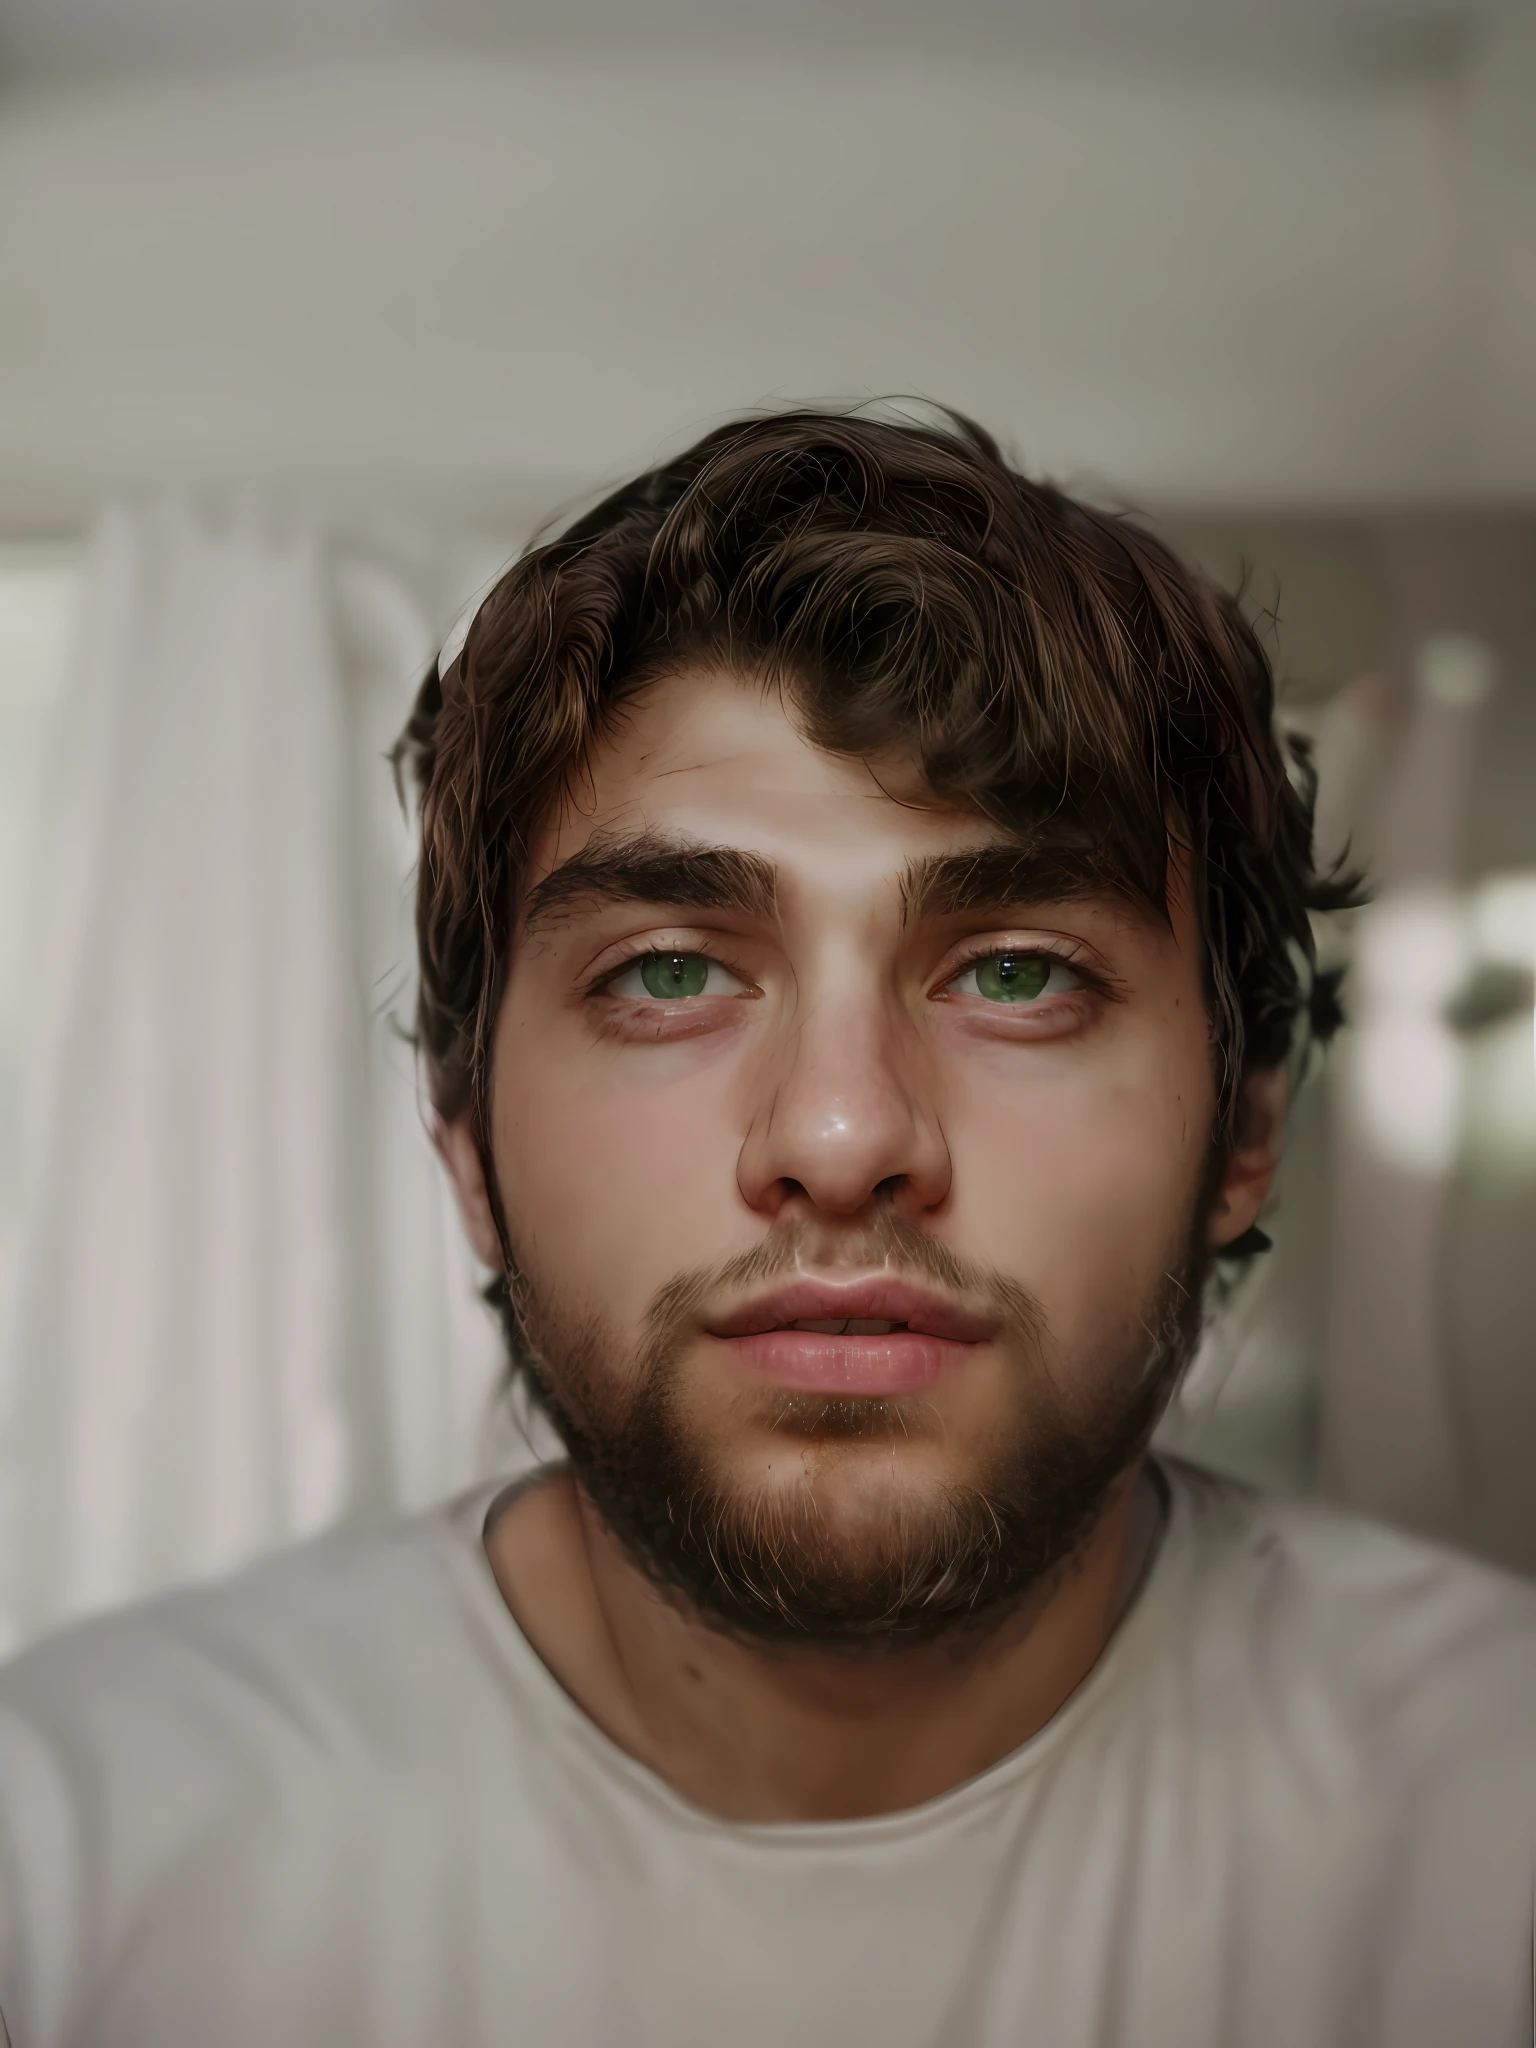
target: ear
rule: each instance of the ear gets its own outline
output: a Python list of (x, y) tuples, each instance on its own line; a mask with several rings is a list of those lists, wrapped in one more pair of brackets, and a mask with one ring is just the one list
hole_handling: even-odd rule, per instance
[(482, 1263), (499, 1273), (503, 1259), (480, 1156), (470, 1125), (467, 1113), (451, 1121), (439, 1118), (434, 1121), (432, 1139), (450, 1177), (463, 1224), (472, 1247)]
[(1268, 1197), (1281, 1154), (1287, 1094), (1284, 1068), (1271, 1068), (1252, 1073), (1243, 1083), (1237, 1107), (1235, 1142), (1224, 1169), (1208, 1219), (1208, 1238), (1213, 1251), (1233, 1242), (1254, 1225)]

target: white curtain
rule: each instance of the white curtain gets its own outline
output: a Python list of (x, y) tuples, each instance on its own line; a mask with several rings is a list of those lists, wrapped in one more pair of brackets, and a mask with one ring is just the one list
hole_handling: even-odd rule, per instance
[(398, 1032), (410, 1009), (409, 835), (396, 810), (384, 754), (431, 647), (423, 618), (402, 584), (374, 567), (334, 564), (316, 537), (246, 517), (214, 525), (182, 507), (113, 510), (94, 536), (49, 859), (38, 1056), (30, 1079), (22, 1235), (0, 1335), (0, 1644), (8, 1646), (72, 1616), (225, 1568), (347, 1516), (426, 1501), (517, 1455), (496, 1420), (497, 1349), (420, 1120), (411, 1054)]

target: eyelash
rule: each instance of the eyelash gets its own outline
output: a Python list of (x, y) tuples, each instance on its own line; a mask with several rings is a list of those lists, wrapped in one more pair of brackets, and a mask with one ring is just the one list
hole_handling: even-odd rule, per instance
[(605, 968), (582, 988), (582, 996), (592, 998), (600, 996), (616, 981), (638, 964), (650, 958), (663, 957), (673, 953), (699, 956), (724, 969), (751, 988), (754, 984), (751, 975), (712, 947), (696, 943), (686, 944), (648, 944), (614, 964)]
[(1078, 949), (1066, 946), (1052, 946), (1035, 942), (1019, 945), (999, 944), (994, 941), (978, 947), (949, 968), (933, 994), (941, 997), (951, 984), (977, 965), (1006, 954), (1024, 958), (1038, 958), (1061, 963), (1078, 976), (1084, 988), (1109, 1000), (1115, 999), (1117, 991), (1107, 976), (1088, 965)]

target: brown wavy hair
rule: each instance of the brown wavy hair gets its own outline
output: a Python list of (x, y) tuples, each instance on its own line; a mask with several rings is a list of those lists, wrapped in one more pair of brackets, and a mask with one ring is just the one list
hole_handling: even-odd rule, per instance
[(435, 1108), (448, 1120), (469, 1112), (483, 1149), (487, 1130), (490, 1044), (514, 937), (516, 905), (533, 841), (614, 711), (655, 677), (703, 660), (780, 681), (816, 744), (850, 757), (913, 748), (936, 798), (975, 811), (1025, 839), (1043, 836), (1165, 916), (1171, 842), (1187, 849), (1201, 929), (1218, 1103), (1217, 1146), (1230, 1139), (1242, 1076), (1285, 1060), (1307, 1012), (1320, 1035), (1337, 1019), (1331, 987), (1318, 985), (1309, 915), (1356, 901), (1352, 878), (1313, 866), (1311, 766), (1303, 743), (1276, 737), (1271, 665), (1241, 607), (1133, 519), (1095, 509), (1010, 467), (985, 431), (953, 413), (922, 421), (801, 409), (721, 426), (676, 459), (641, 475), (512, 564), (478, 608), (458, 659), (427, 674), (394, 758), (419, 793), (419, 1035)]

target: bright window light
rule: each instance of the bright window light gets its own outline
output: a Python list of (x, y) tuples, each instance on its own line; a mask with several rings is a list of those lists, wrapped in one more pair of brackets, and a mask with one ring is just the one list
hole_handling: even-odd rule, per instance
[[(1350, 1098), (1367, 1142), (1380, 1158), (1410, 1173), (1441, 1177), (1459, 1162), (1476, 1174), (1525, 1182), (1536, 1174), (1536, 873), (1494, 875), (1463, 896), (1442, 888), (1400, 892), (1381, 899), (1361, 919), (1354, 969), (1354, 998), (1359, 1022), (1347, 1068)], [(1491, 984), (1492, 1007), (1480, 995)]]

